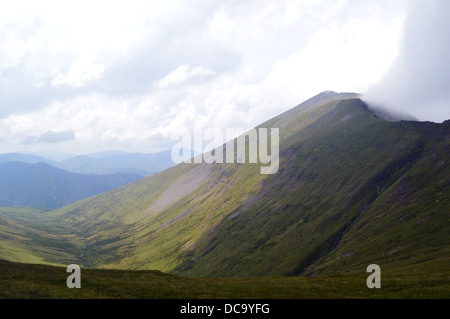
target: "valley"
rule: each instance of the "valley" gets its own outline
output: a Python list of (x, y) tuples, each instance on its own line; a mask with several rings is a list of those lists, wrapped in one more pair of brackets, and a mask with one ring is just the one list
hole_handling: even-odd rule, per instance
[[(450, 257), (450, 210), (448, 204), (450, 192), (450, 121), (442, 123), (385, 120), (382, 113), (374, 111), (356, 94), (326, 91), (257, 127), (280, 128), (280, 160), (278, 173), (271, 175), (260, 174), (260, 166), (249, 163), (183, 163), (133, 182), (52, 210), (0, 209), (0, 259), (17, 262), (63, 266), (73, 263), (79, 264), (95, 277), (120, 269), (125, 277), (154, 276), (156, 270), (167, 274), (166, 280), (175, 280), (212, 285), (209, 292), (187, 288), (187, 295), (170, 292), (171, 296), (185, 297), (200, 296), (226, 298), (227, 288), (243, 297), (284, 298), (332, 296), (367, 297), (371, 292), (356, 289), (354, 285), (365, 285), (365, 268), (372, 263), (380, 264), (385, 280), (393, 287), (400, 285), (400, 290), (382, 289), (381, 297), (412, 296), (444, 296), (448, 292), (449, 282), (447, 262)], [(249, 279), (252, 287), (272, 287), (267, 290), (248, 291), (240, 284)], [(133, 297), (152, 297), (142, 290)], [(336, 283), (336, 294), (326, 285), (330, 282)], [(160, 289), (158, 297), (163, 296), (170, 285)], [(293, 288), (297, 283), (306, 287), (300, 291)]]

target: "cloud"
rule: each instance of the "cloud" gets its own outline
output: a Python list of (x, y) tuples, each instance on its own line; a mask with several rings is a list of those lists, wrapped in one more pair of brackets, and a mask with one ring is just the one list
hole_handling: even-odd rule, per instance
[(186, 82), (193, 79), (198, 78), (203, 78), (206, 76), (214, 74), (214, 72), (204, 66), (195, 67), (193, 68), (188, 65), (180, 65), (179, 67), (168, 74), (164, 78), (160, 80), (159, 85), (160, 88), (164, 88), (173, 85), (178, 85)]
[(64, 85), (72, 86), (76, 88), (81, 87), (92, 81), (98, 80), (105, 69), (105, 65), (100, 64), (96, 64), (90, 65), (89, 69), (87, 69), (84, 62), (77, 60), (71, 66), (68, 71), (67, 75), (58, 74), (51, 80), (51, 84), (55, 86)]
[(450, 1), (444, 0), (438, 0), (424, 1), (414, 0), (410, 2), (409, 12), (399, 53), (394, 63), (386, 75), (380, 82), (369, 89), (365, 95), (366, 100), (375, 105), (379, 105), (397, 112), (410, 114), (420, 120), (440, 122), (450, 119), (450, 64), (448, 60), (450, 55), (450, 21), (447, 16), (450, 11)]
[(402, 23), (404, 0), (340, 0), (305, 1), (289, 0), (254, 0), (217, 2), (208, 0), (178, 1), (157, 1), (131, 0), (127, 3), (100, 1), (92, 3), (86, 1), (48, 2), (28, 2), (0, 3), (0, 138), (10, 144), (0, 143), (0, 149), (14, 149), (27, 136), (35, 143), (50, 127), (54, 133), (63, 132), (71, 127), (77, 138), (53, 145), (60, 150), (75, 152), (89, 152), (108, 148), (149, 152), (171, 147), (171, 131), (179, 127), (191, 128), (197, 123), (222, 129), (228, 127), (250, 128), (292, 107), (323, 90), (361, 91), (381, 77), (395, 57)]
[(48, 131), (38, 136), (29, 136), (23, 140), (24, 145), (25, 144), (49, 143), (53, 144), (63, 142), (70, 141), (75, 139), (75, 134), (73, 130), (67, 130), (65, 131), (61, 131), (57, 132), (53, 131)]
[(350, 20), (337, 27), (319, 30), (311, 35), (305, 47), (282, 59), (275, 62), (270, 73), (266, 76), (266, 85), (281, 92), (288, 94), (295, 92), (304, 92), (305, 98), (327, 89), (338, 91), (347, 91), (360, 92), (381, 78), (386, 70), (392, 63), (395, 56), (396, 44), (400, 36), (400, 29), (401, 19), (393, 20), (390, 25), (380, 26), (377, 15), (369, 15), (364, 21)]

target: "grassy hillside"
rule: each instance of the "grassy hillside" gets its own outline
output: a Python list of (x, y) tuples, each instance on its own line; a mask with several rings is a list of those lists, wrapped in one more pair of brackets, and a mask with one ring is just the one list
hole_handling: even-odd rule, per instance
[(229, 278), (189, 278), (166, 274), (156, 271), (137, 271), (81, 269), (81, 289), (69, 289), (66, 285), (66, 279), (70, 274), (66, 272), (66, 268), (40, 265), (20, 264), (0, 261), (0, 298), (79, 299), (118, 299), (240, 299), (256, 299), (355, 298), (396, 298), (441, 298), (450, 294), (450, 274), (446, 266), (450, 260), (446, 259), (438, 263), (425, 263), (419, 269), (408, 267), (395, 271), (382, 272), (381, 289), (368, 289), (366, 285), (367, 274), (362, 270), (359, 274), (316, 277), (317, 278), (293, 277)]
[(41, 263), (57, 265), (67, 265), (73, 263), (81, 263), (80, 252), (83, 245), (79, 238), (68, 232), (52, 220), (44, 216), (44, 211), (27, 207), (0, 207), (0, 259), (7, 260), (11, 260), (24, 263)]
[[(448, 197), (449, 193), (448, 139), (449, 135), (448, 127), (426, 123), (389, 123), (375, 118), (358, 99), (339, 102), (334, 110), (330, 110), (315, 123), (292, 135), (285, 133), (282, 145), (280, 171), (262, 182), (257, 193), (246, 199), (249, 205), (242, 204), (234, 210), (207, 236), (202, 237), (195, 248), (185, 253), (184, 263), (176, 269), (177, 273), (196, 276), (201, 275), (215, 276), (270, 275), (316, 275), (322, 272), (350, 272), (364, 264), (379, 263), (387, 267), (400, 260), (403, 265), (440, 256), (449, 256), (450, 239), (448, 235), (449, 221)], [(426, 163), (440, 164), (429, 168)], [(323, 108), (331, 108), (329, 103)]]

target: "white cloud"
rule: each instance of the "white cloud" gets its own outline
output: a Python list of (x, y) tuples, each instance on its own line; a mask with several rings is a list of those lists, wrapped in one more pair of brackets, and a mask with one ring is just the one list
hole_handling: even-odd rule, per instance
[(374, 16), (366, 20), (351, 19), (344, 26), (319, 30), (312, 35), (305, 47), (290, 55), (275, 62), (271, 71), (267, 76), (265, 84), (275, 92), (285, 92), (286, 97), (291, 96), (290, 101), (294, 103), (300, 94), (305, 99), (325, 89), (337, 91), (346, 91), (363, 92), (372, 84), (380, 80), (397, 55), (399, 41), (401, 34), (402, 19), (396, 19), (389, 25), (381, 25)]
[(324, 90), (361, 91), (382, 77), (396, 55), (404, 13), (404, 0), (363, 1), (339, 0), (287, 0), (281, 1), (257, 0), (214, 2), (208, 0), (182, 1), (143, 1), (70, 1), (18, 1), (0, 3), (0, 137), (2, 149), (23, 147), (19, 143), (27, 136), (40, 136), (48, 131), (59, 132), (73, 130), (75, 139), (59, 143), (55, 147), (73, 152), (80, 152), (111, 148), (146, 152), (171, 147), (171, 130), (181, 126), (191, 128), (196, 123), (222, 128), (231, 127), (252, 127)]
[(446, 0), (432, 0), (428, 1), (412, 0), (409, 3), (409, 12), (398, 56), (385, 76), (377, 83), (367, 90), (365, 97), (368, 101), (379, 106), (392, 110), (396, 113), (400, 113), (415, 117), (420, 120), (442, 122), (450, 118), (450, 65), (448, 61), (450, 54), (450, 46), (448, 40), (450, 36), (450, 21), (447, 16), (450, 9), (450, 2)]
[(159, 85), (160, 88), (164, 88), (169, 86), (182, 84), (194, 78), (202, 78), (206, 76), (214, 74), (214, 72), (204, 66), (200, 66), (192, 68), (188, 65), (184, 65), (179, 65), (179, 67), (167, 74), (164, 78), (160, 80)]
[(67, 74), (63, 75), (59, 73), (51, 80), (51, 84), (55, 86), (64, 85), (72, 86), (76, 88), (81, 87), (87, 84), (92, 81), (98, 80), (105, 69), (105, 65), (99, 64), (90, 64), (89, 62), (85, 62), (81, 60), (76, 60), (70, 67)]

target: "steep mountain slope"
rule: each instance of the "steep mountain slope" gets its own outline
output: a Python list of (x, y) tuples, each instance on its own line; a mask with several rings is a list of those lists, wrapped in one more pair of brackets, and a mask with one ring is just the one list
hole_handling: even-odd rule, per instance
[(43, 163), (32, 164), (28, 164), (20, 162), (9, 162), (0, 164), (0, 206), (27, 206), (37, 208), (55, 209), (87, 197), (101, 193), (140, 179), (140, 175), (131, 174), (89, 175), (70, 173)]
[(54, 218), (87, 243), (89, 259), (95, 267), (141, 269), (155, 269), (192, 276), (316, 275), (322, 273), (362, 271), (371, 263), (378, 263), (384, 267), (398, 266), (448, 258), (450, 252), (448, 203), (450, 174), (448, 158), (450, 123), (388, 122), (373, 113), (357, 94), (325, 92), (259, 126), (280, 128), (280, 170), (274, 175), (260, 175), (260, 164), (183, 164), (122, 187), (45, 214), (49, 218)]

